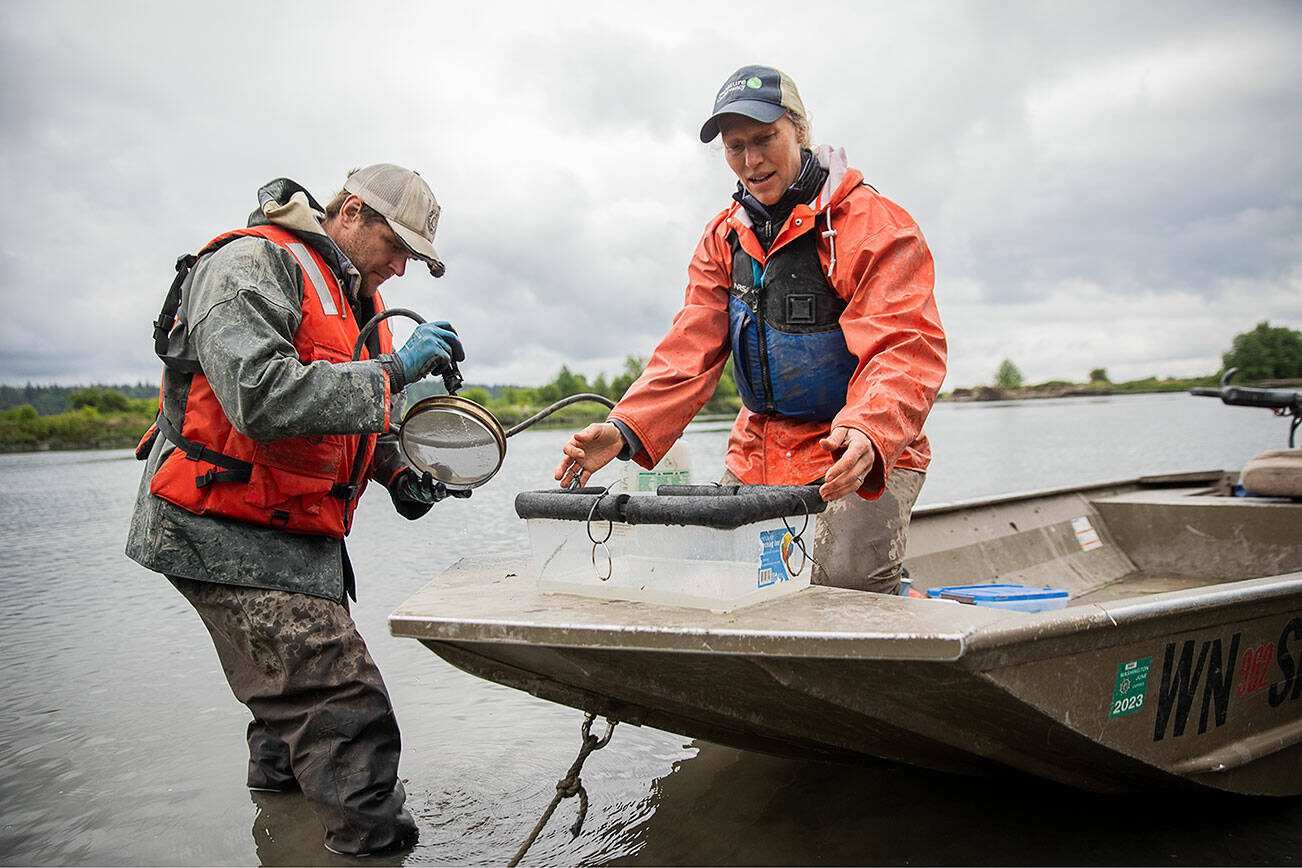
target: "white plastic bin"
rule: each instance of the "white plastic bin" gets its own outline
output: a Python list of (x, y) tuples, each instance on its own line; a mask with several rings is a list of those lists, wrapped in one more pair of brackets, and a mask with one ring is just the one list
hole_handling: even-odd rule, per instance
[[(610, 599), (642, 601), (699, 608), (722, 612), (792, 593), (809, 585), (812, 564), (809, 558), (818, 523), (818, 514), (805, 515), (797, 501), (784, 523), (783, 517), (773, 517), (725, 528), (686, 524), (629, 523), (602, 518), (567, 519), (531, 517), (527, 519), (532, 552), (531, 566), (541, 591)], [(636, 502), (644, 503), (652, 498), (637, 497)], [(803, 553), (795, 534), (804, 542)]]

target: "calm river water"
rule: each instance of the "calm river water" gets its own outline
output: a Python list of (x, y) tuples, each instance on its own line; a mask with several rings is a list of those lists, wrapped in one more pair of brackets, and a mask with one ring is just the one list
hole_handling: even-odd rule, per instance
[[(125, 451), (0, 455), (0, 864), (352, 864), (321, 849), (321, 830), (299, 796), (250, 794), (244, 787), (246, 711), (231, 697), (199, 618), (165, 581), (124, 558), (123, 542), (140, 469)], [(990, 781), (942, 775), (899, 766), (846, 767), (771, 758), (626, 725), (583, 769), (592, 806), (582, 835), (570, 840), (575, 804), (567, 799), (531, 852), (525, 864), (1253, 864), (1295, 864), (1302, 846), (1302, 799), (1255, 800), (1200, 796), (1101, 797), (1025, 779)], [(441, 503), (426, 519), (410, 524), (393, 513), (381, 491), (367, 496), (350, 543), (361, 590), (354, 614), (389, 684), (404, 736), (403, 775), (422, 834), (414, 851), (391, 862), (503, 864), (537, 821), (578, 748), (581, 713), (461, 674), (414, 641), (389, 636), (385, 617), (405, 598), (461, 556), (526, 549), (527, 533), (510, 506), (517, 490), (547, 487), (565, 432), (545, 429), (513, 437), (503, 472), (469, 500)], [(1285, 446), (1287, 425), (1268, 413), (1178, 394), (938, 406), (927, 426), (936, 456), (920, 501), (930, 503), (1167, 471), (1237, 467), (1255, 452)], [(706, 424), (689, 430), (696, 480), (713, 480), (721, 470), (726, 426)]]

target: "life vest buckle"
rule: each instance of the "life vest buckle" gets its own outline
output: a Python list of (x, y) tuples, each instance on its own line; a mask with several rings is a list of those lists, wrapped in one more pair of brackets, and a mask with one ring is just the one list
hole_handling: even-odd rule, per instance
[(195, 477), (195, 487), (202, 489), (216, 482), (224, 482), (247, 483), (251, 475), (249, 470), (243, 469), (218, 470), (212, 468), (201, 475)]
[(166, 315), (160, 315), (159, 319), (153, 321), (154, 330), (153, 335), (156, 342), (163, 342), (164, 346), (174, 326), (176, 321), (174, 316)]
[(330, 496), (346, 501), (350, 501), (356, 499), (358, 495), (360, 486), (353, 483), (335, 483), (329, 491)]

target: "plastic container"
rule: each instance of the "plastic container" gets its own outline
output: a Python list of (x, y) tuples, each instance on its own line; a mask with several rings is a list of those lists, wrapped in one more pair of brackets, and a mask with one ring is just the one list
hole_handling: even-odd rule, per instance
[[(532, 552), (531, 567), (541, 591), (702, 608), (723, 612), (782, 596), (809, 586), (812, 566), (809, 558), (822, 505), (815, 492), (793, 489), (800, 497), (781, 497), (781, 488), (757, 486), (665, 486), (651, 496), (605, 495), (588, 489), (577, 492), (525, 492), (517, 497), (516, 512), (527, 519)], [(805, 544), (803, 553), (795, 535)]]
[(932, 588), (927, 591), (927, 597), (934, 599), (953, 600), (962, 603), (1014, 611), (1036, 612), (1064, 608), (1068, 602), (1069, 594), (1066, 590), (1044, 587), (1033, 587), (1011, 584), (978, 584)]
[(670, 448), (653, 469), (647, 470), (631, 460), (624, 462), (622, 477), (626, 491), (639, 494), (655, 494), (661, 485), (690, 485), (692, 481), (691, 476), (691, 452), (684, 439), (680, 438)]

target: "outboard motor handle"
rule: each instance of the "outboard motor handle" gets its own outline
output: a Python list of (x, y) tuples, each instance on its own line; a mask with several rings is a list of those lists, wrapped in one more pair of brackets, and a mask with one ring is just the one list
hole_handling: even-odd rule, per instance
[(1196, 387), (1190, 389), (1190, 393), (1197, 396), (1218, 397), (1224, 404), (1272, 409), (1279, 415), (1294, 417), (1290, 428), (1289, 445), (1293, 449), (1296, 432), (1302, 420), (1302, 391), (1291, 389), (1273, 389), (1242, 386), (1231, 386), (1228, 381), (1239, 369), (1231, 368), (1222, 375), (1218, 388)]

